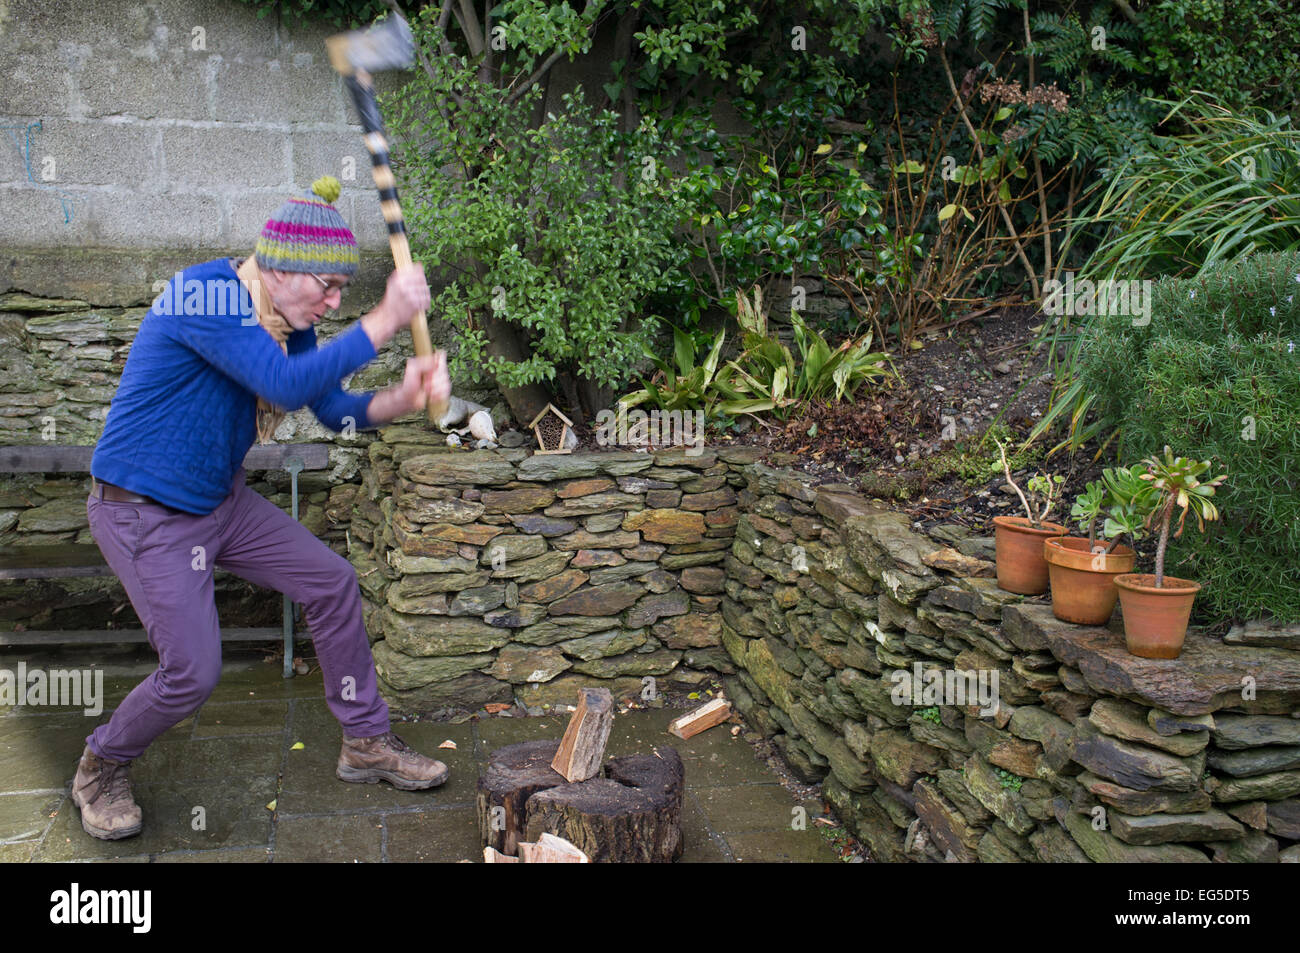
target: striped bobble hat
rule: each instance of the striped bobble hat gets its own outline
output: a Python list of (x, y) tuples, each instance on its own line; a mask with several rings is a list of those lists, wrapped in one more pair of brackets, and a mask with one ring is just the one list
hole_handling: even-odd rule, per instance
[(311, 193), (287, 200), (265, 224), (255, 248), (255, 258), (260, 268), (291, 272), (354, 275), (359, 268), (359, 250), (354, 236), (333, 204), (342, 190), (339, 181), (330, 175), (313, 181)]

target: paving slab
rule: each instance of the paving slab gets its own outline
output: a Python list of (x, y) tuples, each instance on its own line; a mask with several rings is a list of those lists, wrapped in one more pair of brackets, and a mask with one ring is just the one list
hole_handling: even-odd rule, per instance
[[(142, 835), (113, 843), (87, 836), (67, 793), (88, 733), (111, 717), (110, 705), (97, 718), (69, 709), (23, 707), (0, 713), (0, 863), (33, 861), (202, 863), (295, 862), (481, 862), (475, 804), (477, 779), (493, 749), (517, 742), (562, 737), (569, 713), (527, 719), (480, 715), (459, 722), (394, 721), (393, 730), (420, 752), (445, 762), (452, 773), (446, 785), (428, 791), (403, 792), (386, 783), (351, 785), (334, 777), (343, 732), (324, 700), (320, 671), (285, 681), (278, 666), (254, 657), (229, 660), (221, 682), (202, 709), (164, 734), (132, 765), (131, 778), (146, 819)], [(616, 716), (607, 751), (610, 756), (643, 753), (667, 745), (681, 753), (687, 775), (683, 811), (684, 863), (837, 861), (834, 851), (816, 829), (791, 830), (795, 807), (805, 807), (810, 822), (821, 805), (797, 800), (755, 754), (754, 749), (726, 723), (684, 741), (667, 734), (667, 725), (685, 710), (666, 709), (635, 710)], [(119, 702), (156, 664), (118, 654), (106, 665), (105, 692)], [(80, 664), (60, 655), (57, 667)], [(456, 748), (438, 748), (449, 739)]]
[(387, 815), (384, 819), (387, 829), (387, 859), (393, 863), (482, 861), (483, 848), (480, 840), (477, 813), (473, 807), (432, 810), (415, 813)]
[(380, 815), (356, 815), (348, 816), (283, 818), (277, 822), (276, 839), (273, 859), (275, 863), (322, 862), (338, 863), (381, 862), (384, 836), (384, 823)]
[(142, 834), (117, 841), (105, 841), (89, 836), (82, 828), (79, 808), (65, 799), (34, 860), (45, 861), (121, 858), (182, 850), (190, 851), (271, 843), (272, 812), (265, 807), (275, 796), (275, 778), (231, 777), (219, 780), (202, 782), (188, 779), (150, 784), (133, 783), (134, 795), (144, 815)]

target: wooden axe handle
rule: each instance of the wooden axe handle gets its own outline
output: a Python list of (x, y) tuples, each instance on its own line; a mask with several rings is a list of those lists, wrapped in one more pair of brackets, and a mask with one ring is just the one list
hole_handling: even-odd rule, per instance
[[(365, 142), (372, 158), (372, 173), (381, 201), (381, 209), (388, 227), (390, 247), (397, 268), (409, 267), (413, 264), (394, 176), (391, 169), (387, 144), (370, 76), (364, 71), (358, 70), (355, 74), (343, 77), (351, 92), (365, 131)], [(425, 314), (420, 312), (412, 317), (410, 325), (415, 351), (418, 356), (432, 356), (433, 349)], [(444, 401), (436, 404), (432, 402), (428, 405), (428, 420), (436, 425), (447, 410), (448, 403)]]

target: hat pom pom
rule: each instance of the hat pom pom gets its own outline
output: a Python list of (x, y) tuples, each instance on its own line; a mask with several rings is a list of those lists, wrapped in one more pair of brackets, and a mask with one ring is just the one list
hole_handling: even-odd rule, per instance
[(332, 176), (324, 176), (312, 182), (312, 191), (328, 203), (334, 203), (342, 191), (340, 182)]

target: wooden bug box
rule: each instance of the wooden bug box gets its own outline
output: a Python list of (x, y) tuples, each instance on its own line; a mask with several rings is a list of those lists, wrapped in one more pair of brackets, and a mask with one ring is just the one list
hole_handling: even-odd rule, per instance
[(529, 425), (537, 438), (539, 449), (533, 452), (540, 454), (572, 453), (565, 445), (573, 423), (552, 404), (548, 403)]

